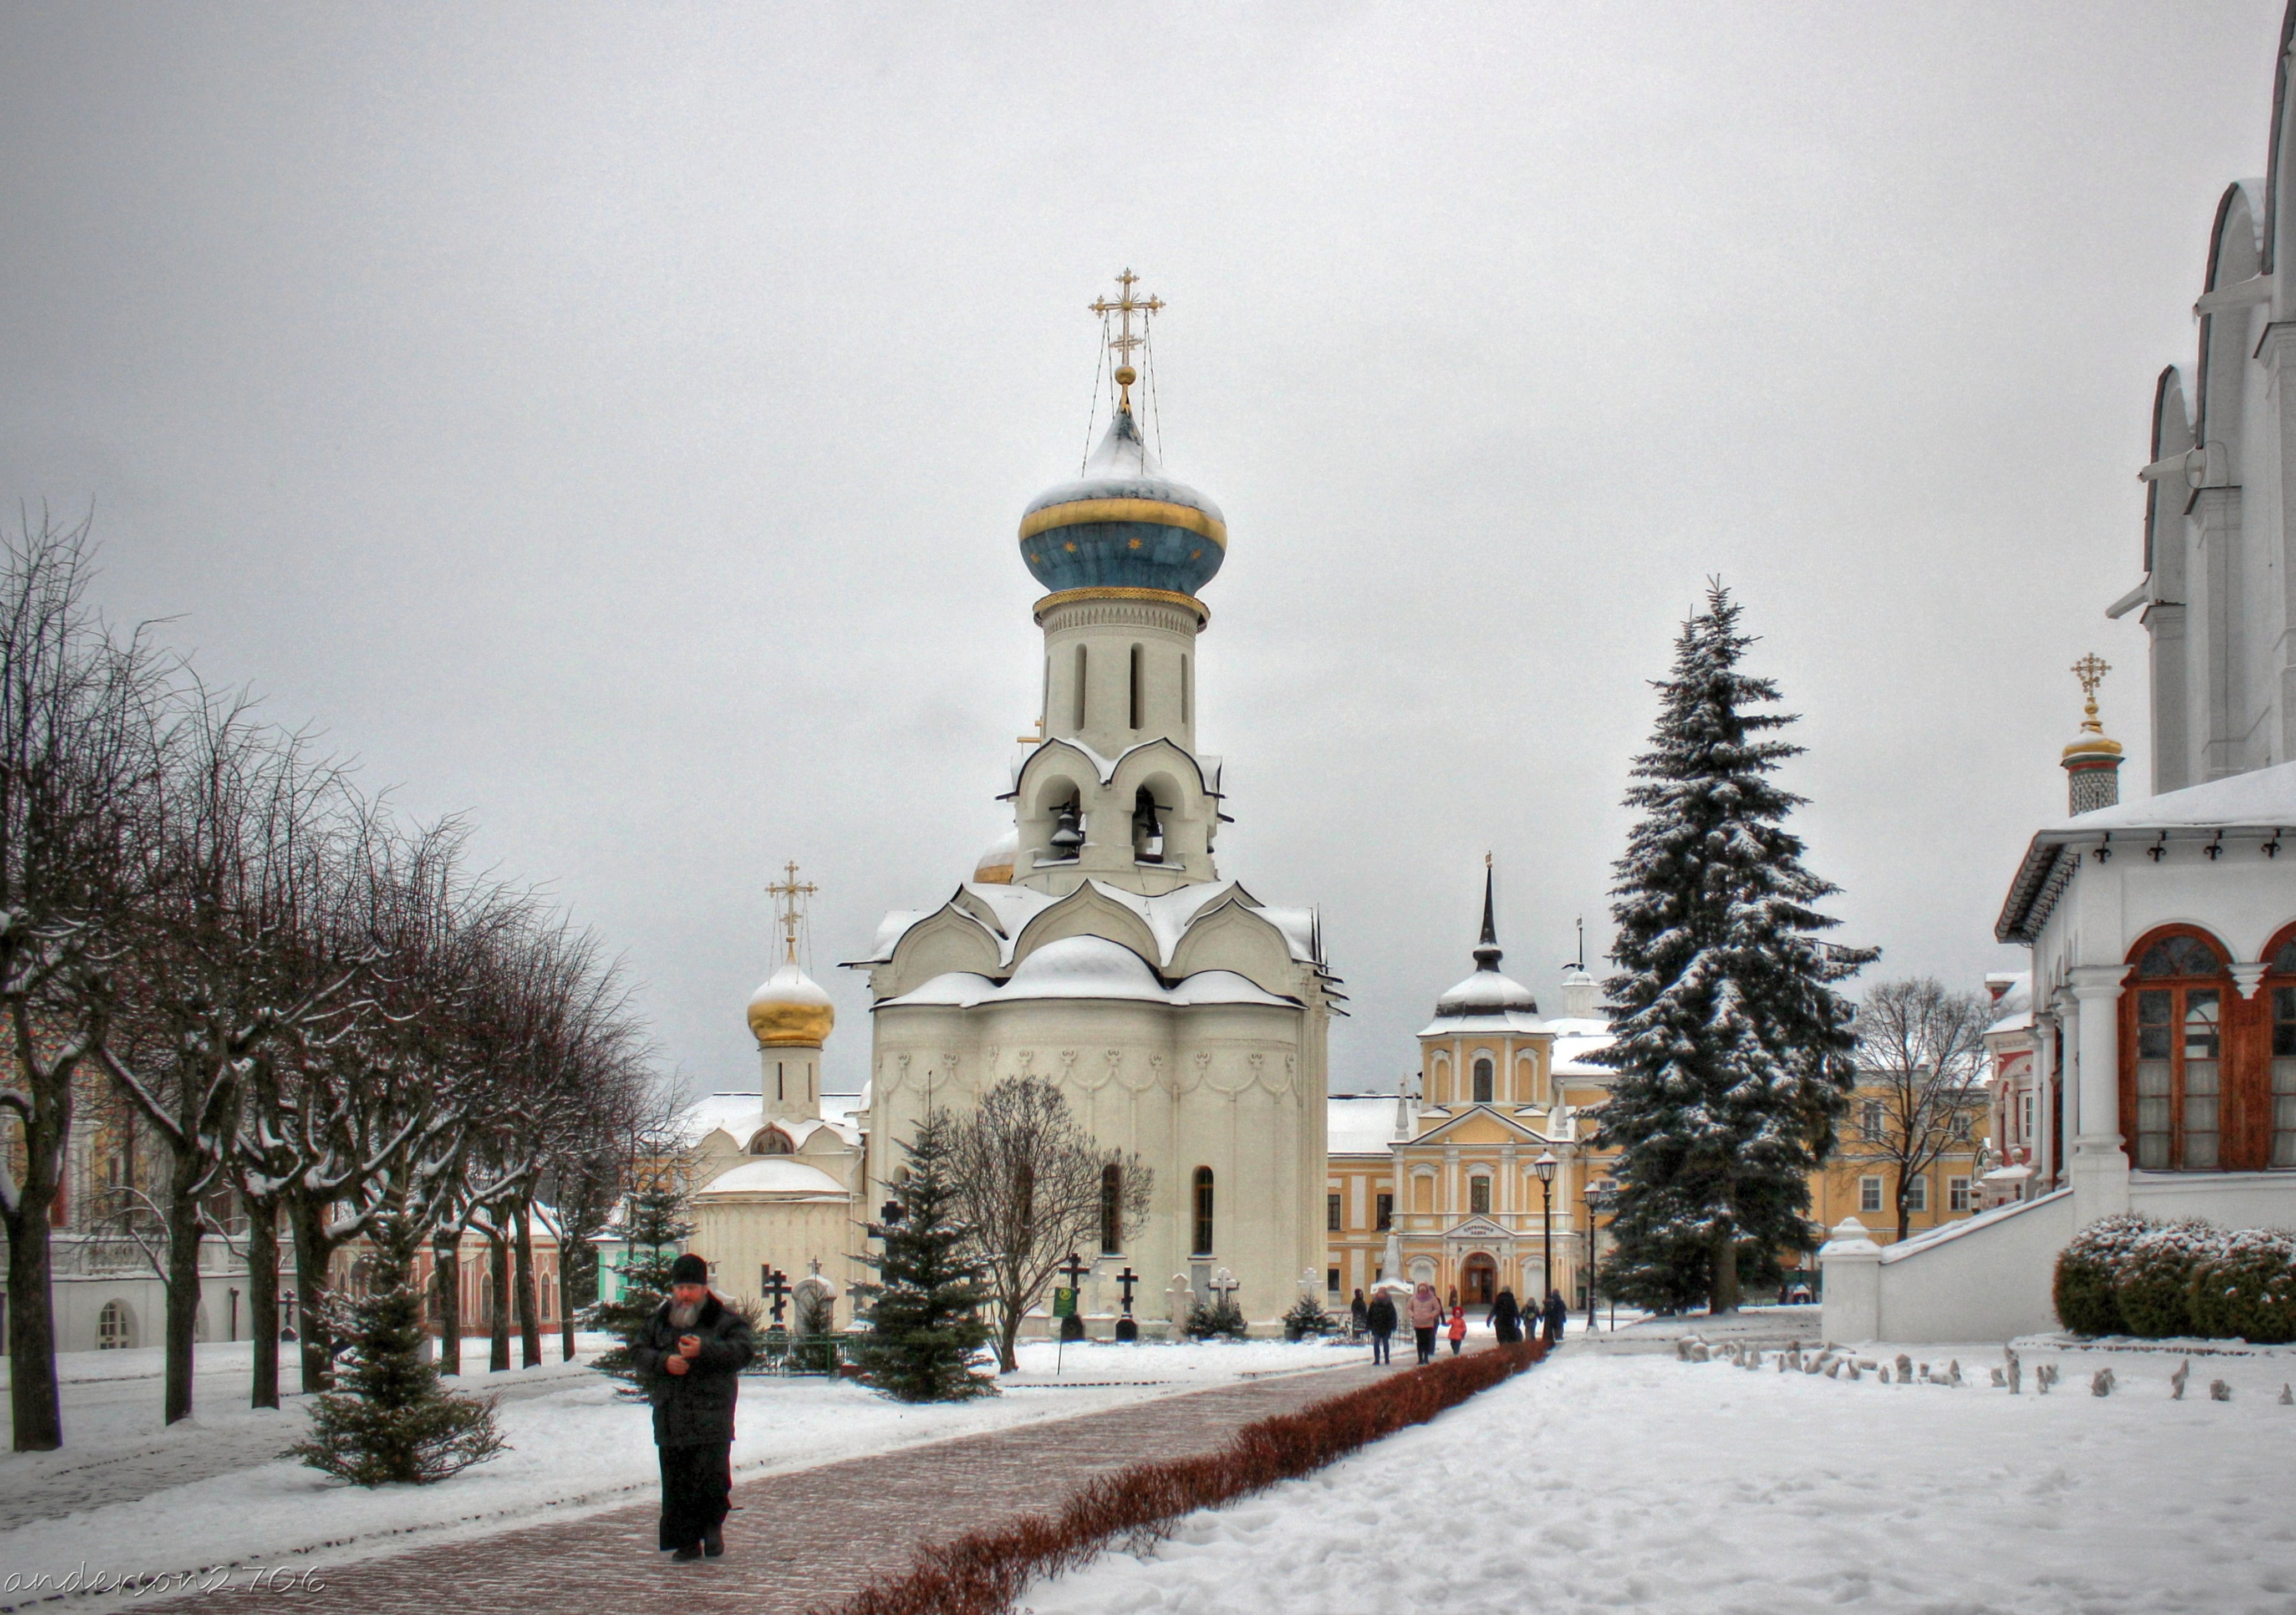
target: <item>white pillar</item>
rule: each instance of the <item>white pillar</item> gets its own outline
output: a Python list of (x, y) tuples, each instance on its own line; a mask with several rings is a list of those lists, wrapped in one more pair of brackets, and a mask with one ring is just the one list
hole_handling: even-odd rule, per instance
[(2078, 1219), (2083, 1224), (2128, 1209), (2128, 1166), (2118, 1111), (2120, 1084), (2118, 1038), (2120, 998), (2126, 966), (2077, 966), (2069, 974), (2079, 1009), (2075, 1053), (2077, 1060), (2078, 1130), (2070, 1169)]
[(1881, 1339), (1881, 1273), (1882, 1251), (1855, 1216), (1843, 1218), (1817, 1254), (1822, 1275), (1822, 1332), (1825, 1339), (1849, 1344)]

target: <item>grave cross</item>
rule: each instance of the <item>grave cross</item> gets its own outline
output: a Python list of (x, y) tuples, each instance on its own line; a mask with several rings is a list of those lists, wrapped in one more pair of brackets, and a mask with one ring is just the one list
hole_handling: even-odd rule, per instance
[(1071, 1252), (1058, 1270), (1068, 1281), (1069, 1288), (1080, 1290), (1082, 1279), (1088, 1270), (1087, 1265), (1082, 1262), (1077, 1253)]
[(1121, 1343), (1135, 1343), (1138, 1338), (1138, 1325), (1132, 1314), (1134, 1287), (1142, 1278), (1127, 1265), (1115, 1277), (1121, 1289), (1121, 1314), (1115, 1326), (1115, 1339)]
[(1227, 1268), (1220, 1267), (1210, 1281), (1209, 1287), (1219, 1296), (1223, 1303), (1229, 1301), (1235, 1291), (1241, 1288), (1241, 1283)]
[(779, 1326), (783, 1322), (786, 1302), (791, 1291), (785, 1274), (775, 1270), (769, 1265), (761, 1265), (761, 1290), (771, 1302), (773, 1325)]
[(1073, 1250), (1057, 1271), (1067, 1279), (1070, 1298), (1070, 1311), (1060, 1320), (1059, 1337), (1062, 1342), (1086, 1339), (1080, 1284), (1088, 1269)]

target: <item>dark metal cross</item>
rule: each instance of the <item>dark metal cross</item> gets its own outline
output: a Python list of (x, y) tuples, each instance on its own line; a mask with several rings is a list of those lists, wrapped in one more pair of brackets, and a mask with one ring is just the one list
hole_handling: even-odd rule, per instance
[(1115, 1278), (1121, 1287), (1121, 1306), (1124, 1315), (1130, 1316), (1132, 1309), (1134, 1287), (1141, 1281), (1141, 1276), (1136, 1273), (1128, 1265)]
[(785, 1276), (769, 1265), (761, 1265), (761, 1290), (771, 1302), (773, 1324), (779, 1325), (783, 1322), (786, 1302), (791, 1291)]
[(1069, 1288), (1080, 1293), (1081, 1281), (1088, 1270), (1087, 1265), (1082, 1263), (1078, 1254), (1072, 1251), (1058, 1271), (1069, 1280)]

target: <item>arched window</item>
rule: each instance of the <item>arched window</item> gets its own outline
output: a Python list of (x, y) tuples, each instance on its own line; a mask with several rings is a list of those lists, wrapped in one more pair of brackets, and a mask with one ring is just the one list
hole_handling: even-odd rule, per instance
[(1122, 1171), (1119, 1166), (1111, 1163), (1103, 1166), (1101, 1183), (1100, 1227), (1101, 1248), (1103, 1254), (1119, 1254), (1122, 1248)]
[(99, 1349), (129, 1349), (135, 1345), (132, 1316), (121, 1301), (115, 1299), (106, 1302), (100, 1311), (97, 1322), (97, 1345)]
[(1079, 644), (1076, 648), (1075, 664), (1074, 727), (1080, 730), (1084, 728), (1086, 721), (1086, 690), (1088, 663), (1087, 647)]
[(1144, 650), (1141, 645), (1136, 644), (1129, 648), (1129, 727), (1136, 731), (1143, 727), (1144, 704)]
[(1192, 721), (1192, 672), (1190, 657), (1184, 651), (1180, 664), (1180, 719), (1183, 725)]
[(1491, 1211), (1491, 1177), (1486, 1174), (1478, 1172), (1469, 1179), (1469, 1211), (1472, 1214), (1488, 1215)]
[(1480, 1057), (1475, 1059), (1472, 1068), (1472, 1100), (1478, 1103), (1490, 1103), (1494, 1098), (1494, 1075), (1492, 1060)]
[(2130, 1117), (2135, 1166), (2144, 1170), (2217, 1170), (2223, 1161), (2225, 1013), (2232, 996), (2230, 978), (2222, 952), (2200, 935), (2180, 930), (2153, 940), (2138, 952), (2132, 987), (2133, 1050), (2124, 1063), (2123, 1114)]
[(2267, 1163), (2273, 1167), (2296, 1167), (2296, 933), (2291, 933), (2268, 957), (2265, 994), (2270, 1017), (2269, 1051), (2270, 1139)]
[(1199, 1166), (1193, 1174), (1193, 1255), (1210, 1256), (1214, 1250), (1214, 1175), (1210, 1166)]

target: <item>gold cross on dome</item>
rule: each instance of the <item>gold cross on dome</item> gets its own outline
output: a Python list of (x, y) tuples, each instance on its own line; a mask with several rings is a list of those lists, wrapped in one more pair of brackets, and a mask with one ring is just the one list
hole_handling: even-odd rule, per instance
[(2100, 729), (2095, 696), (2097, 688), (2111, 670), (2111, 665), (2093, 652), (2086, 655), (2070, 668), (2086, 692), (2084, 729)]
[[(1117, 277), (1120, 295), (1113, 302), (1103, 296), (1087, 308), (1103, 317), (1104, 328), (1111, 315), (1118, 317), (1117, 334), (1108, 339), (1108, 345), (1119, 359), (1115, 375), (1120, 389), (1119, 408), (1129, 410), (1128, 387), (1137, 379), (1137, 372), (1129, 361), (1132, 351), (1144, 345), (1149, 318), (1166, 306), (1160, 299), (1152, 294), (1144, 299), (1136, 299), (1133, 290), (1139, 279), (1128, 267)], [(1141, 320), (1140, 334), (1135, 334), (1132, 323), (1136, 313)]]
[(799, 866), (791, 861), (785, 864), (783, 880), (767, 885), (766, 894), (776, 900), (778, 915), (785, 931), (785, 959), (788, 963), (797, 963), (797, 941), (799, 927), (804, 913), (804, 899), (818, 892), (816, 884), (797, 882)]

